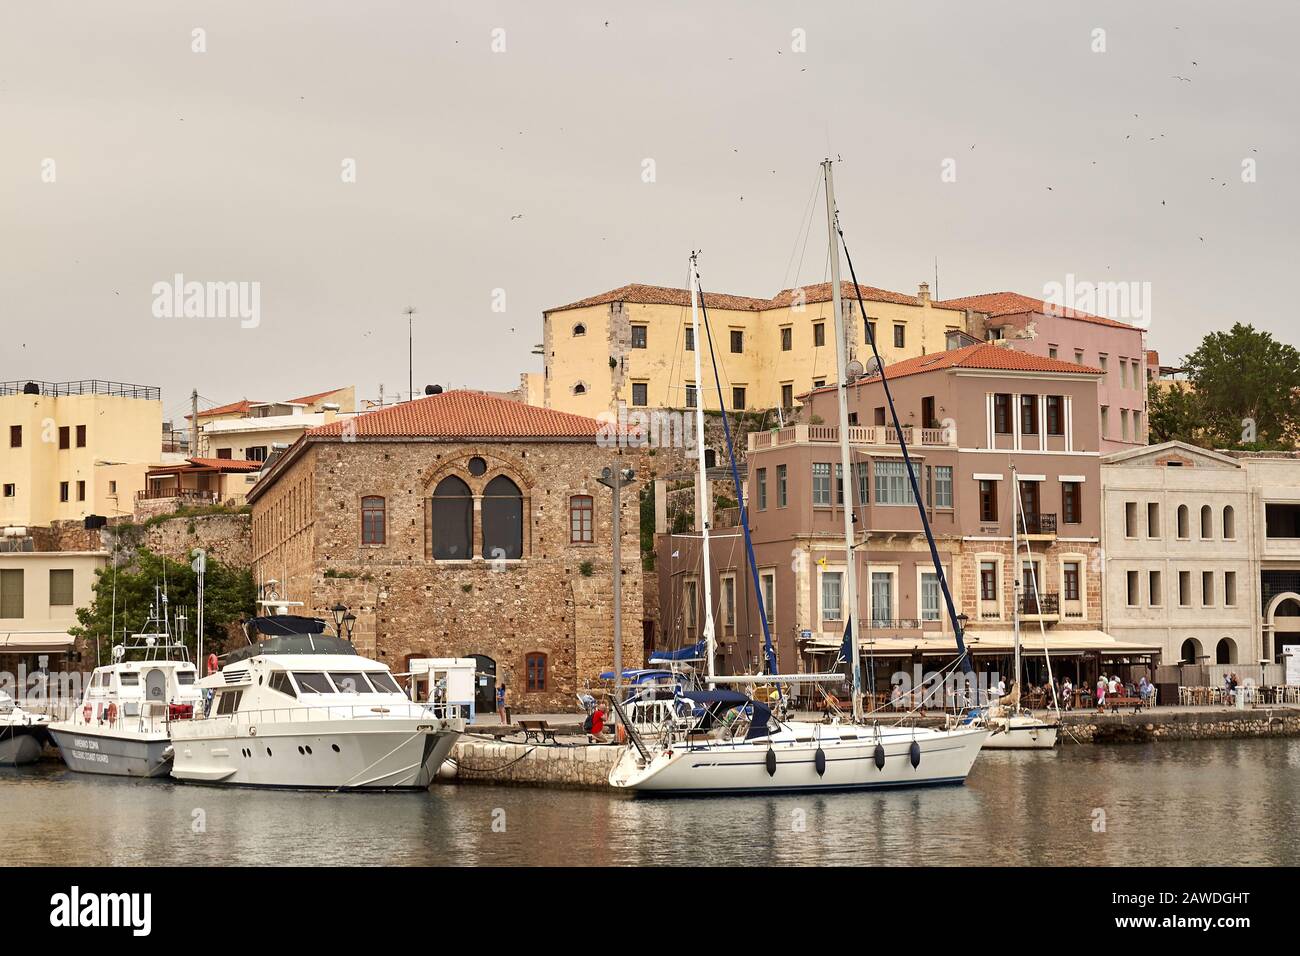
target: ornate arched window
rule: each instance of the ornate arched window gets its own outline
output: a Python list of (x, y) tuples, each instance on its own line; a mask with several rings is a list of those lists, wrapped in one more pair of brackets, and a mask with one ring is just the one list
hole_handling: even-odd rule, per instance
[(473, 502), (469, 486), (460, 478), (454, 475), (443, 478), (436, 487), (431, 502), (432, 557), (439, 560), (466, 560), (472, 557)]
[(506, 475), (498, 475), (491, 480), (484, 489), (482, 501), (482, 524), (483, 556), (490, 559), (517, 559), (523, 557), (523, 496), (518, 486)]
[(362, 519), (361, 536), (361, 544), (366, 545), (383, 545), (385, 541), (385, 498), (377, 496), (366, 496), (361, 499), (361, 515)]

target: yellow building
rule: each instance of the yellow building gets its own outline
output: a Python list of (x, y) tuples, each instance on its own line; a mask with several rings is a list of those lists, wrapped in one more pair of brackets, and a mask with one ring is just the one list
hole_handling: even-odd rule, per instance
[(143, 488), (145, 471), (161, 457), (162, 406), (159, 388), (98, 381), (57, 383), (21, 382), (0, 383), (0, 522), (6, 526), (46, 526), (57, 520), (79, 520), (90, 514), (113, 516), (132, 513), (136, 492)]
[(50, 658), (45, 665), (52, 671), (62, 671), (75, 642), (67, 631), (77, 623), (76, 609), (91, 604), (96, 571), (106, 566), (110, 555), (106, 551), (46, 552), (10, 551), (0, 546), (0, 670), (16, 676), (21, 662), (31, 673), (39, 665), (41, 655)]
[[(702, 353), (703, 389), (695, 380), (689, 290), (642, 285), (630, 285), (544, 312), (544, 403), (548, 407), (591, 417), (622, 404), (632, 408), (689, 408), (701, 394), (705, 408), (718, 409), (718, 395), (707, 350)], [(711, 293), (704, 298), (727, 409), (794, 408), (797, 395), (836, 380), (836, 358), (830, 282), (785, 290), (769, 300)], [(865, 362), (870, 355), (866, 337), (866, 323), (872, 323), (877, 344), (885, 363), (945, 350), (948, 332), (966, 330), (966, 312), (934, 306), (924, 282), (915, 296), (859, 285), (866, 313), (864, 322), (851, 282), (842, 283), (849, 356)]]

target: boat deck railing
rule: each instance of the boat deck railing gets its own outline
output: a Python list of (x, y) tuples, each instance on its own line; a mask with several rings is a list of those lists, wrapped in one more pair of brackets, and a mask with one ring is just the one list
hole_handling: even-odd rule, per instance
[(220, 736), (230, 733), (232, 727), (246, 729), (252, 737), (257, 726), (291, 723), (302, 723), (338, 720), (375, 720), (397, 718), (443, 720), (451, 716), (449, 705), (428, 703), (392, 702), (354, 705), (330, 705), (242, 709), (226, 714), (211, 712), (205, 715), (197, 708), (192, 717), (180, 718), (176, 721), (194, 729), (197, 736)]

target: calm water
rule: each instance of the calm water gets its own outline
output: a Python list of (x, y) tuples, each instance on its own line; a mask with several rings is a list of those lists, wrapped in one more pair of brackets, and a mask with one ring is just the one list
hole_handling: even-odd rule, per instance
[[(363, 864), (615, 864), (946, 864), (1300, 864), (1300, 739), (1121, 746), (1071, 746), (1052, 753), (985, 752), (964, 787), (824, 796), (634, 800), (597, 793), (460, 785), (436, 785), (428, 795), (346, 795), (222, 789), (74, 775), (58, 764), (0, 771), (0, 863), (82, 865)], [(206, 832), (193, 833), (195, 811), (201, 809)], [(1104, 811), (1105, 832), (1093, 832), (1096, 810)]]

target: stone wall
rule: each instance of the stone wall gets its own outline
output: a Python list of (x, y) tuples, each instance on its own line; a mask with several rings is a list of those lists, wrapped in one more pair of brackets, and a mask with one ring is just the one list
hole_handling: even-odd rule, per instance
[(252, 565), (251, 531), (251, 515), (247, 513), (230, 513), (171, 518), (146, 526), (141, 533), (141, 544), (152, 552), (165, 555), (173, 560), (190, 562), (193, 549), (201, 548), (212, 558), (227, 566), (246, 569)]
[(463, 783), (511, 784), (560, 788), (607, 789), (609, 772), (625, 748), (617, 745), (531, 745), (481, 741), (463, 738), (456, 745), (438, 778)]
[(35, 550), (41, 552), (68, 552), (104, 550), (103, 533), (100, 529), (87, 530), (81, 520), (64, 520), (52, 522), (49, 526), (28, 528), (28, 533), (32, 539)]
[(1065, 722), (1068, 733), (1063, 732), (1060, 738), (1063, 743), (1137, 743), (1210, 739), (1300, 736), (1300, 709), (1289, 707), (1262, 707), (1243, 711), (1228, 710), (1214, 711), (1154, 710), (1137, 714), (1099, 715), (1094, 712), (1067, 715)]

